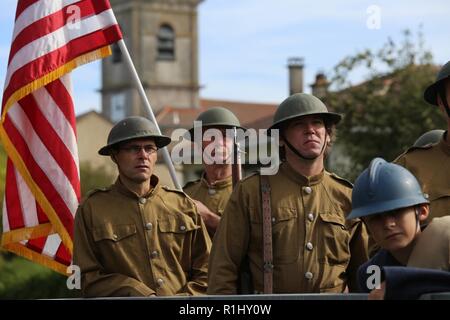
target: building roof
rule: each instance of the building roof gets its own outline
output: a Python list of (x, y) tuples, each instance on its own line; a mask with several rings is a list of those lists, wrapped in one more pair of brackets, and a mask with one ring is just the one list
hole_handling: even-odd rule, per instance
[(91, 116), (96, 116), (107, 122), (111, 124), (113, 124), (110, 120), (101, 113), (98, 112), (94, 110), (91, 110), (76, 116), (76, 120), (77, 122), (82, 120)]
[(256, 129), (267, 128), (265, 125), (270, 117), (270, 123), (277, 107), (276, 104), (259, 103), (206, 99), (200, 99), (200, 108), (176, 108), (168, 106), (160, 110), (156, 116), (159, 125), (164, 128), (190, 128), (199, 114), (213, 107), (221, 106), (226, 108), (235, 114), (241, 123), (242, 126)]

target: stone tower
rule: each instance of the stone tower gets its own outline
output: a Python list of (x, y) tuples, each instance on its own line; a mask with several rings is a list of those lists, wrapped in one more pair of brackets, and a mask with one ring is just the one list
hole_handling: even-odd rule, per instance
[[(125, 41), (145, 90), (155, 113), (165, 106), (181, 108), (199, 107), (198, 51), (197, 7), (202, 0), (110, 0), (111, 4), (123, 32)], [(102, 114), (113, 122), (131, 115), (145, 115), (143, 105), (119, 49), (118, 45), (112, 45), (113, 55), (102, 61)]]

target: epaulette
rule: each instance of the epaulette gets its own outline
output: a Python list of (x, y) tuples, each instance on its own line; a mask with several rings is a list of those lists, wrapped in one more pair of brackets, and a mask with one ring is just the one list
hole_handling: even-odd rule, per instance
[(181, 194), (185, 196), (187, 196), (184, 192), (175, 188), (174, 188), (167, 186), (162, 186), (162, 189), (167, 190), (165, 191), (173, 192)]
[(100, 192), (106, 192), (110, 190), (110, 187), (105, 187), (103, 188), (96, 188), (91, 190), (85, 195), (80, 203), (81, 206), (87, 199), (88, 199), (94, 195)]
[(190, 181), (186, 183), (183, 187), (183, 189), (184, 189), (197, 183), (201, 181), (201, 179), (197, 179), (197, 180)]
[(331, 173), (327, 172), (332, 178), (350, 188), (353, 188), (353, 184), (349, 181), (339, 176), (334, 173)]
[(426, 150), (431, 148), (437, 144), (434, 144), (430, 143), (423, 146), (412, 146), (407, 149), (402, 153), (395, 158), (392, 162), (398, 164), (399, 164), (399, 162), (405, 155), (417, 150)]
[(407, 149), (403, 154), (406, 154), (411, 152), (415, 150), (425, 149), (429, 149), (433, 147), (433, 146), (437, 144), (438, 143), (430, 143), (428, 144), (427, 144), (423, 146), (412, 146)]
[(258, 170), (251, 172), (250, 174), (240, 180), (240, 181), (244, 181), (253, 177), (257, 175), (259, 175), (262, 173)]

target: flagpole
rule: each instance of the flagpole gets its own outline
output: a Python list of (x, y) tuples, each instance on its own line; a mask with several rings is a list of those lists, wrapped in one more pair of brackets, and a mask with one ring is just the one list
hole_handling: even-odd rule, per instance
[[(123, 39), (117, 41), (121, 51), (125, 58), (125, 61), (131, 73), (133, 79), (140, 95), (144, 103), (146, 110), (150, 117), (150, 119), (155, 125), (159, 134), (162, 134), (152, 109), (141, 82), (128, 50), (125, 43)], [(176, 175), (176, 172), (168, 151), (167, 147), (162, 148), (163, 156), (165, 162), (169, 170), (172, 179), (175, 186), (178, 190), (182, 190), (181, 186)]]

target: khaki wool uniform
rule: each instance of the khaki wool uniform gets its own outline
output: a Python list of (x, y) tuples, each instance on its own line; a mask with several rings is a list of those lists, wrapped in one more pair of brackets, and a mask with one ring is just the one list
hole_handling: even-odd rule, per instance
[[(222, 216), (226, 205), (233, 190), (232, 185), (232, 177), (219, 181), (211, 185), (207, 182), (204, 173), (201, 179), (187, 183), (183, 189), (184, 192), (192, 198), (196, 200), (200, 201), (210, 210), (215, 213), (219, 216)], [(210, 234), (212, 238), (215, 234)]]
[(446, 271), (450, 271), (450, 216), (446, 216), (444, 217), (434, 218), (421, 233), (408, 260), (407, 266), (412, 267), (433, 269), (437, 269)]
[[(409, 149), (397, 158), (394, 162), (408, 169), (418, 180), (421, 185), (423, 192), (427, 194), (430, 202), (430, 213), (428, 221), (435, 217), (450, 215), (450, 148), (442, 138), (437, 144), (432, 144), (421, 147), (414, 147)], [(448, 135), (447, 131), (443, 136)]]
[[(318, 175), (307, 178), (294, 171), (288, 163), (283, 163), (276, 175), (270, 176), (273, 254), (273, 293), (284, 293), (343, 292), (347, 284), (352, 290), (356, 288), (356, 271), (359, 265), (367, 260), (367, 233), (365, 227), (359, 219), (346, 221), (345, 216), (351, 209), (351, 183), (325, 171)], [(244, 257), (248, 256), (255, 292), (263, 292), (263, 252), (262, 215), (259, 175), (252, 175), (241, 181), (231, 196), (214, 239), (210, 260), (208, 284), (208, 294), (235, 294), (239, 267)]]
[(125, 187), (118, 179), (110, 188), (94, 192), (80, 205), (75, 218), (74, 245), (74, 264), (80, 266), (82, 275), (81, 279), (82, 293), (83, 297), (112, 296), (136, 296), (197, 295), (206, 293), (208, 261), (211, 245), (206, 229), (193, 201), (182, 192), (160, 186), (157, 176), (152, 176), (151, 181), (152, 189), (146, 196), (140, 197)]

